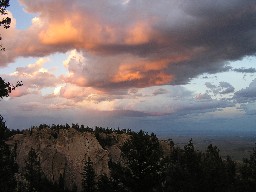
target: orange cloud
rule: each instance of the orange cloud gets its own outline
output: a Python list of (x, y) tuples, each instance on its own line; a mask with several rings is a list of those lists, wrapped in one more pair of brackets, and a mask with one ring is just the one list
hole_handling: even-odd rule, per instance
[(63, 97), (67, 99), (73, 99), (81, 97), (84, 97), (88, 95), (89, 94), (85, 91), (86, 90), (80, 87), (74, 86), (68, 85), (70, 86), (66, 86), (62, 88), (61, 88), (59, 93), (61, 97)]
[(79, 36), (79, 34), (78, 29), (77, 29), (72, 25), (72, 21), (69, 19), (67, 19), (62, 22), (58, 23), (50, 23), (47, 29), (40, 32), (39, 34), (39, 38), (40, 40), (43, 44), (52, 45), (66, 44), (76, 42)]
[(69, 76), (64, 78), (66, 82), (69, 82), (73, 84), (77, 85), (81, 87), (85, 87), (88, 86), (88, 82), (86, 78), (87, 77), (78, 76), (75, 74), (70, 74)]
[(113, 58), (113, 57), (100, 56), (96, 55), (92, 56), (82, 52), (72, 51), (64, 63), (69, 71), (69, 75), (62, 76), (66, 83), (70, 83), (82, 87), (93, 87), (97, 89), (102, 89), (106, 91), (118, 88), (144, 87), (158, 85), (170, 84), (176, 79), (175, 74), (171, 74), (168, 70), (170, 65), (174, 63), (184, 61), (188, 59), (188, 56), (182, 55), (173, 56), (167, 59), (146, 59), (141, 57), (128, 54), (118, 55)]
[(174, 80), (174, 76), (171, 75), (166, 73), (161, 72), (157, 74), (154, 77), (150, 78), (149, 85), (149, 86), (152, 85), (163, 85), (168, 84)]
[(121, 72), (120, 74), (120, 72), (113, 77), (112, 80), (113, 83), (117, 83), (129, 81), (139, 80), (143, 78), (143, 75), (138, 71), (136, 72)]
[(121, 63), (117, 72), (113, 77), (111, 81), (113, 83), (118, 83), (133, 82), (133, 86), (135, 87), (139, 86), (140, 87), (158, 85), (162, 85), (171, 83), (175, 78), (174, 76), (165, 72), (164, 71), (169, 68), (167, 67), (173, 63), (183, 61), (187, 59), (189, 57), (183, 56), (175, 56), (170, 59), (150, 60), (139, 59), (138, 61), (130, 61), (130, 63)]
[[(203, 73), (214, 73), (223, 70), (225, 61), (234, 60), (255, 52), (255, 48), (249, 28), (254, 11), (249, 4), (243, 2), (243, 9), (237, 5), (237, 11), (231, 12), (221, 8), (226, 22), (218, 22), (215, 17), (199, 14), (212, 9), (211, 3), (207, 3), (205, 8), (202, 2), (198, 7), (204, 12), (191, 12), (189, 7), (194, 5), (188, 2), (181, 6), (175, 3), (164, 0), (154, 1), (147, 3), (131, 1), (127, 5), (124, 1), (74, 0), (71, 4), (56, 0), (49, 1), (41, 0), (34, 1), (30, 0), (20, 0), (28, 13), (37, 13), (39, 18), (33, 19), (31, 27), (24, 30), (19, 30), (12, 28), (2, 35), (7, 35), (8, 42), (3, 42), (9, 51), (1, 54), (0, 66), (3, 66), (14, 61), (18, 57), (39, 57), (58, 52), (66, 52), (76, 49), (94, 58), (83, 66), (80, 61), (68, 67), (69, 75), (63, 75), (65, 81), (84, 87), (111, 88), (123, 86), (132, 87), (150, 86), (168, 83), (182, 84), (186, 83), (192, 78)], [(234, 30), (232, 35), (232, 30), (226, 30), (229, 26), (238, 28), (237, 23), (244, 23), (244, 30)], [(240, 37), (241, 34), (246, 41), (242, 44), (238, 41), (234, 41), (234, 37)], [(235, 13), (241, 13), (240, 17), (235, 17)], [(248, 7), (248, 12), (241, 11), (246, 9)]]

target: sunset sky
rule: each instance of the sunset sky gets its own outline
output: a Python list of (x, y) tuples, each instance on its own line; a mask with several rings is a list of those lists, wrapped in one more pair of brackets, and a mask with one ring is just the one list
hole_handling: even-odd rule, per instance
[(100, 126), (118, 128), (143, 129), (161, 134), (165, 134), (187, 130), (192, 133), (221, 132), (239, 135), (243, 133), (256, 134), (256, 0), (249, 0), (114, 0), (10, 0), (9, 15), (12, 19), (11, 29), (0, 28), (0, 33), (3, 39), (1, 42), (6, 49), (5, 53), (0, 51), (0, 76), (7, 81), (14, 82), (22, 80), (24, 85), (13, 92), (10, 97), (0, 101), (0, 111), (10, 128), (18, 129), (29, 128), (40, 123), (53, 124), (77, 123), (92, 126)]

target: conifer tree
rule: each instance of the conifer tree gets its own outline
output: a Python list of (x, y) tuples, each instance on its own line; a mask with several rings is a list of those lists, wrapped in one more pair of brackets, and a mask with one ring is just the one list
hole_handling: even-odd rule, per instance
[(29, 192), (40, 191), (41, 188), (42, 174), (40, 163), (40, 161), (38, 155), (34, 149), (32, 148), (31, 148), (28, 154), (28, 158), (25, 164), (25, 176), (27, 180), (29, 183)]
[(15, 174), (17, 173), (18, 169), (15, 159), (16, 155), (16, 149), (15, 147), (12, 151), (9, 147), (5, 142), (6, 142), (6, 140), (9, 136), (10, 131), (9, 130), (6, 126), (4, 121), (1, 115), (0, 116), (0, 189), (1, 191), (10, 192), (14, 191), (16, 185)]
[(256, 190), (256, 145), (253, 149), (252, 153), (249, 158), (244, 158), (242, 168), (241, 166), (240, 173), (240, 191), (245, 190), (243, 191), (251, 192), (255, 192)]
[(146, 192), (155, 191), (159, 187), (161, 174), (161, 160), (163, 156), (163, 151), (161, 147), (157, 137), (153, 134), (150, 135), (143, 131), (139, 131), (141, 132), (131, 134), (131, 139), (124, 143), (121, 149), (122, 153), (122, 157), (125, 165), (123, 166), (120, 164), (114, 164), (114, 170), (112, 174), (116, 182), (119, 182), (119, 186), (123, 186), (124, 190), (132, 191), (137, 192), (141, 192), (145, 191)]
[(95, 173), (93, 166), (93, 164), (90, 159), (89, 157), (88, 160), (84, 162), (84, 166), (82, 176), (83, 176), (82, 183), (83, 191), (86, 192), (95, 192), (96, 190)]

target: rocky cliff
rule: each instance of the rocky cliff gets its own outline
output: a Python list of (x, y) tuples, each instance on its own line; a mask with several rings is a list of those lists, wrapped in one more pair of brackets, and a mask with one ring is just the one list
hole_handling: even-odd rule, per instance
[[(97, 176), (104, 175), (109, 175), (110, 171), (108, 165), (108, 161), (119, 162), (121, 159), (121, 146), (130, 138), (130, 134), (113, 132), (109, 133), (89, 131), (82, 132), (73, 128), (65, 129), (35, 128), (26, 131), (22, 134), (17, 134), (9, 139), (8, 144), (12, 146), (17, 145), (17, 162), (21, 172), (24, 168), (30, 149), (33, 148), (39, 156), (42, 170), (48, 180), (54, 183), (58, 183), (61, 175), (64, 180), (66, 186), (70, 191), (74, 186), (78, 186), (78, 191), (81, 191), (82, 177), (81, 173), (82, 173), (85, 161), (89, 159), (93, 162), (93, 167)], [(166, 154), (168, 153), (169, 149), (168, 143), (161, 141), (160, 143)]]
[(109, 170), (108, 163), (110, 159), (116, 162), (119, 161), (121, 152), (120, 147), (124, 141), (128, 138), (126, 134), (118, 134), (113, 133), (111, 136), (116, 142), (110, 146), (105, 146), (105, 149), (101, 146), (94, 133), (88, 132), (84, 132), (82, 133), (72, 128), (68, 129), (53, 130), (46, 128), (41, 129), (33, 129), (29, 131), (25, 131), (24, 134), (18, 134), (13, 136), (8, 143), (11, 145), (17, 144), (17, 162), (21, 170), (25, 167), (25, 162), (28, 156), (28, 151), (32, 148), (36, 150), (40, 158), (41, 166), (43, 172), (50, 181), (58, 183), (61, 174), (63, 176), (68, 189), (72, 189), (75, 184), (80, 192), (81, 187), (82, 175), (81, 175), (84, 165), (84, 161), (90, 159), (93, 163), (94, 170), (97, 176), (105, 174), (105, 175), (109, 175)]

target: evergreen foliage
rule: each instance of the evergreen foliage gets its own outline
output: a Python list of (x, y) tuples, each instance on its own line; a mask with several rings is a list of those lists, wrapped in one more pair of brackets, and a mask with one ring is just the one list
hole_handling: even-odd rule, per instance
[(83, 177), (82, 183), (83, 191), (86, 192), (96, 192), (96, 185), (95, 178), (95, 174), (93, 166), (93, 164), (90, 159), (90, 158), (86, 161), (85, 161), (82, 175)]
[[(6, 8), (9, 7), (9, 0), (0, 0), (0, 15), (7, 15), (7, 11)], [(1, 21), (0, 19), (0, 27), (2, 26), (6, 29), (10, 27), (11, 22), (11, 18), (7, 17), (4, 17), (4, 19), (3, 17)], [(0, 44), (0, 51), (4, 51), (6, 49), (2, 47), (2, 44)], [(0, 35), (0, 40), (2, 40), (1, 36)], [(0, 82), (1, 84), (1, 80), (0, 78)], [(1, 99), (1, 94), (0, 97)], [(1, 89), (1, 85), (0, 87)]]
[[(6, 15), (7, 13), (6, 8), (9, 7), (9, 0), (0, 0), (0, 14), (2, 15)], [(1, 26), (3, 25), (6, 29), (10, 27), (11, 19), (12, 18), (6, 17), (4, 18), (0, 21), (0, 26)]]
[(253, 151), (249, 158), (250, 159), (246, 158), (243, 161), (243, 163), (240, 169), (240, 173), (239, 176), (240, 180), (239, 184), (239, 191), (244, 191), (242, 190), (249, 192), (255, 192), (256, 190), (256, 144), (254, 149), (253, 147)]
[[(122, 159), (119, 163), (109, 162), (110, 176), (102, 175), (96, 177), (93, 167), (93, 162), (89, 159), (85, 161), (82, 176), (83, 191), (90, 192), (151, 192), (225, 192), (252, 192), (256, 191), (256, 149), (254, 148), (250, 157), (242, 162), (235, 162), (229, 156), (226, 158), (221, 157), (219, 149), (215, 146), (209, 145), (204, 153), (195, 149), (192, 139), (182, 148), (177, 147), (170, 139), (170, 155), (164, 154), (159, 141), (156, 135), (147, 133), (142, 131), (134, 132), (129, 131), (130, 139), (127, 140), (121, 148), (121, 155)], [(17, 165), (15, 162), (15, 147), (13, 151), (4, 143), (12, 133), (5, 125), (5, 123), (1, 117), (0, 128), (1, 135), (0, 146), (0, 169), (1, 179), (0, 186), (4, 191), (35, 192), (43, 192), (47, 191), (62, 192), (69, 192), (65, 187), (65, 175), (60, 175), (59, 182), (54, 184), (48, 181), (41, 170), (39, 157), (36, 151), (31, 148), (26, 163), (25, 170), (19, 174), (24, 182), (16, 182), (17, 174)], [(94, 129), (74, 124), (71, 126), (67, 125), (40, 125), (37, 129), (47, 128), (52, 129), (53, 134), (51, 139), (58, 138), (59, 130), (74, 128), (79, 131), (106, 135), (119, 132), (118, 133), (123, 134), (123, 132), (109, 129), (100, 128)], [(77, 191), (75, 184), (72, 191)]]
[(1, 115), (0, 116), (0, 187), (1, 191), (9, 192), (13, 192), (15, 188), (16, 184), (15, 174), (17, 173), (18, 169), (18, 167), (15, 160), (16, 156), (16, 147), (13, 148), (15, 149), (10, 149), (8, 145), (5, 143), (10, 134), (10, 130), (6, 127), (5, 123)]
[(40, 164), (40, 161), (38, 156), (36, 152), (33, 148), (31, 148), (28, 154), (28, 158), (26, 162), (25, 169), (25, 177), (29, 184), (29, 187), (28, 192), (41, 191), (41, 190), (42, 172)]
[(115, 164), (111, 166), (115, 169), (112, 174), (115, 180), (118, 181), (120, 186), (122, 186), (129, 191), (141, 192), (146, 191), (148, 192), (153, 191), (157, 188), (160, 182), (161, 159), (163, 155), (163, 151), (157, 138), (154, 134), (149, 135), (149, 134), (142, 131), (131, 134), (131, 139), (124, 143), (123, 147), (121, 148), (122, 154), (124, 161), (125, 167), (120, 164)]

